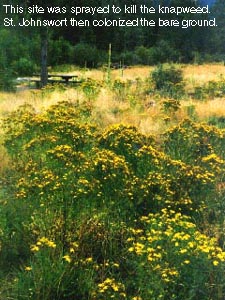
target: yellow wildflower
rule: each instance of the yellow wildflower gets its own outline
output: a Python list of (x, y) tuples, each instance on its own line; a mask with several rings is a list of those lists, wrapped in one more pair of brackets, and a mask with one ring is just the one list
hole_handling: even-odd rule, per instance
[(70, 263), (72, 259), (71, 258), (69, 255), (66, 255), (62, 257), (64, 258), (66, 262)]
[(35, 252), (39, 251), (39, 247), (35, 245), (32, 245), (31, 247), (31, 251), (34, 252)]
[(93, 258), (92, 257), (88, 257), (87, 259), (86, 257), (86, 262), (88, 263), (93, 262)]
[(220, 263), (218, 261), (214, 260), (213, 263), (214, 266), (216, 266)]

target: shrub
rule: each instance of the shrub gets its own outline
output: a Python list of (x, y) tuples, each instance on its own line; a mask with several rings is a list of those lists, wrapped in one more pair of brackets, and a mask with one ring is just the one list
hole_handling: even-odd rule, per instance
[(154, 87), (154, 89), (164, 95), (167, 95), (171, 97), (178, 98), (182, 96), (184, 92), (184, 87), (182, 71), (181, 69), (176, 68), (172, 65), (165, 66), (161, 65), (159, 65), (159, 66), (155, 68), (151, 74), (151, 79), (153, 83)]
[(34, 74), (37, 70), (37, 66), (34, 63), (34, 62), (27, 58), (23, 57), (22, 56), (19, 60), (15, 61), (12, 63), (12, 67), (14, 71), (17, 75), (22, 76), (30, 76)]
[(113, 125), (108, 128), (99, 136), (98, 143), (98, 147), (105, 149), (108, 149), (116, 153), (117, 155), (124, 156), (127, 162), (132, 163), (134, 168), (136, 161), (136, 155), (139, 149), (143, 146), (147, 144), (155, 144), (153, 136), (148, 137), (138, 132), (136, 127), (120, 124), (116, 125)]
[(100, 82), (94, 81), (96, 80), (88, 79), (82, 83), (80, 87), (86, 97), (89, 101), (91, 100), (95, 100), (98, 95), (100, 92), (100, 86), (101, 86)]
[[(164, 209), (161, 212), (141, 217), (141, 224), (136, 227), (131, 229), (132, 235), (128, 240), (129, 247), (127, 260), (132, 260), (131, 270), (126, 273), (128, 274), (135, 270), (135, 280), (139, 283), (133, 286), (126, 285), (126, 290), (132, 292), (134, 296), (140, 297), (131, 299), (154, 299), (189, 299), (198, 300), (199, 298), (206, 300), (211, 298), (219, 300), (224, 286), (223, 273), (225, 254), (217, 245), (216, 240), (201, 233), (188, 217), (170, 210)], [(130, 284), (133, 284), (131, 279)]]
[(216, 97), (223, 97), (225, 93), (225, 81), (222, 77), (222, 79), (218, 81), (210, 81), (201, 86), (195, 86), (194, 89), (194, 97), (197, 99), (202, 100), (208, 98), (214, 99)]
[(47, 300), (51, 298), (58, 300), (79, 299), (84, 300), (88, 298), (95, 300), (99, 300), (107, 298), (124, 299), (140, 299), (144, 300), (155, 299), (191, 299), (196, 300), (200, 297), (204, 300), (211, 299), (222, 300), (221, 295), (224, 285), (223, 271), (225, 258), (225, 254), (217, 244), (215, 239), (211, 238), (200, 232), (190, 218), (181, 214), (168, 209), (163, 209), (157, 213), (139, 217), (133, 225), (128, 227), (123, 223), (107, 220), (107, 215), (101, 214), (95, 215), (90, 218), (84, 218), (73, 234), (67, 245), (62, 253), (60, 243), (48, 237), (43, 236), (35, 240), (30, 246), (32, 257), (29, 263), (25, 264), (19, 273), (17, 279), (14, 283), (17, 299), (40, 299)]
[(113, 83), (113, 84), (112, 88), (114, 93), (116, 97), (116, 100), (120, 101), (124, 101), (128, 95), (129, 90), (130, 86), (130, 82), (128, 81), (126, 81), (126, 82), (119, 79), (116, 79)]
[(150, 50), (149, 55), (150, 63), (154, 65), (154, 64), (163, 63), (168, 63), (175, 62), (179, 61), (179, 57), (180, 55), (179, 51), (173, 48), (167, 41), (162, 40), (154, 46), (149, 49)]
[(49, 50), (48, 55), (49, 65), (54, 66), (67, 63), (72, 63), (73, 59), (73, 46), (67, 41), (62, 38), (55, 40), (50, 39), (49, 44)]
[[(11, 168), (5, 176), (4, 197), (1, 203), (0, 220), (1, 271), (14, 270), (10, 284), (12, 288), (8, 293), (10, 299), (59, 300), (77, 299), (82, 300), (90, 299), (97, 300), (116, 298), (120, 300), (179, 299), (189, 300), (210, 299), (221, 300), (224, 287), (224, 272), (225, 254), (218, 245), (216, 238), (220, 232), (220, 243), (224, 238), (223, 231), (224, 192), (219, 194), (217, 188), (223, 187), (224, 165), (224, 131), (214, 127), (187, 120), (169, 130), (159, 138), (160, 142), (139, 132), (135, 127), (126, 125), (114, 125), (102, 131), (90, 124), (90, 110), (83, 104), (74, 104), (64, 101), (50, 107), (44, 112), (38, 113), (29, 105), (25, 105), (9, 115), (4, 121), (5, 133), (5, 146), (12, 159)], [(218, 215), (221, 223), (216, 223), (212, 230), (209, 226), (210, 212), (215, 213), (214, 221)]]
[(162, 102), (162, 109), (164, 112), (168, 112), (168, 113), (172, 114), (179, 110), (180, 108), (180, 101), (176, 99), (168, 99), (163, 101)]
[(140, 46), (135, 49), (135, 53), (138, 59), (138, 63), (144, 65), (150, 65), (152, 63), (150, 55), (150, 51), (149, 48), (147, 48), (143, 46)]
[(133, 65), (137, 64), (139, 60), (138, 59), (137, 54), (132, 51), (124, 51), (126, 52), (122, 52), (119, 57), (120, 57), (120, 62), (121, 60), (124, 65)]
[(122, 52), (120, 56), (120, 60), (126, 65), (133, 65), (137, 64), (148, 65), (155, 65), (159, 63), (174, 62), (178, 61), (179, 59), (179, 52), (176, 50), (170, 45), (165, 41), (160, 41), (156, 46), (150, 47), (148, 48), (144, 46), (140, 46), (136, 47), (134, 51), (128, 51)]
[(195, 165), (199, 163), (203, 157), (213, 154), (214, 152), (219, 156), (224, 159), (225, 158), (224, 147), (225, 140), (224, 137), (224, 132), (213, 126), (205, 125), (207, 124), (196, 123), (188, 119), (186, 119), (178, 125), (173, 127), (163, 134), (164, 140), (164, 151), (170, 155), (173, 159), (180, 160), (191, 165)]
[(13, 71), (12, 69), (8, 67), (9, 68), (2, 68), (0, 71), (0, 90), (5, 91), (14, 91), (15, 89), (15, 85), (14, 81), (15, 75), (14, 77)]
[(211, 125), (217, 126), (219, 128), (224, 129), (225, 127), (225, 118), (224, 116), (218, 117), (220, 116), (216, 117), (218, 116), (211, 116), (208, 120), (208, 124)]
[(105, 57), (100, 52), (95, 46), (85, 43), (77, 43), (79, 44), (75, 45), (73, 52), (73, 59), (74, 63), (80, 65), (78, 66), (87, 67), (95, 67), (97, 66), (99, 62), (106, 61)]

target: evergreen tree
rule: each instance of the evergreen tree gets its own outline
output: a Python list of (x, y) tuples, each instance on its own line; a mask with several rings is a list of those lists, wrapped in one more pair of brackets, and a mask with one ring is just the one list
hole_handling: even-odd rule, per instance
[(211, 10), (211, 15), (216, 18), (216, 22), (217, 26), (210, 29), (210, 36), (208, 46), (210, 52), (213, 53), (225, 54), (225, 18), (224, 14), (225, 0), (217, 0), (213, 6)]

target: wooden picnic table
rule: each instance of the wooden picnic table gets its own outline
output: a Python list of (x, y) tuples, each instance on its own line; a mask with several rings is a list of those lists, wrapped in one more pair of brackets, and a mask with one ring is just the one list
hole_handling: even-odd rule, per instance
[[(66, 74), (48, 74), (48, 83), (53, 83), (51, 84), (58, 83), (68, 84), (71, 83), (81, 83), (81, 81), (80, 80), (76, 80), (78, 79), (78, 75)], [(32, 76), (36, 78), (30, 78), (30, 82), (34, 82), (35, 83), (37, 88), (39, 88), (41, 84), (40, 74), (35, 74)], [(35, 77), (39, 77), (38, 79)]]
[(77, 78), (79, 77), (77, 75), (63, 74), (48, 74), (48, 78), (60, 78), (66, 82), (67, 82), (72, 79)]

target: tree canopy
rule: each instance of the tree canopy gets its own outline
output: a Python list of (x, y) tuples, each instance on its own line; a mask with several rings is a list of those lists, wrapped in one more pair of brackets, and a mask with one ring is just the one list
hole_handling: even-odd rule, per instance
[[(224, 19), (223, 14), (224, 0), (217, 0), (211, 10), (211, 14), (193, 14), (189, 13), (176, 15), (171, 13), (159, 14), (157, 11), (153, 14), (141, 13), (139, 9), (135, 12), (125, 14), (123, 8), (119, 14), (113, 14), (111, 9), (108, 15), (98, 14), (95, 15), (82, 13), (76, 16), (71, 12), (71, 6), (84, 7), (112, 6), (113, 5), (120, 7), (135, 5), (139, 8), (142, 5), (158, 7), (156, 5), (184, 6), (184, 2), (180, 0), (162, 1), (155, 0), (149, 3), (143, 0), (112, 0), (108, 1), (104, 0), (79, 0), (75, 3), (69, 3), (65, 0), (50, 0), (47, 2), (43, 0), (24, 0), (20, 1), (16, 0), (12, 0), (9, 4), (15, 7), (24, 7), (24, 13), (14, 13), (13, 17), (17, 22), (22, 18), (45, 19), (50, 20), (66, 18), (69, 20), (73, 17), (78, 20), (87, 20), (92, 24), (93, 19), (104, 19), (106, 16), (108, 20), (116, 19), (129, 19), (144, 18), (155, 21), (155, 26), (123, 26), (119, 27), (107, 26), (65, 26), (54, 27), (14, 26), (1, 26), (0, 33), (0, 40), (3, 40), (0, 46), (0, 52), (3, 65), (11, 66), (15, 66), (19, 60), (28, 61), (37, 66), (40, 64), (40, 49), (44, 47), (41, 43), (44, 39), (48, 40), (48, 51), (50, 54), (48, 62), (49, 65), (62, 64), (68, 63), (91, 67), (99, 66), (105, 62), (106, 52), (109, 44), (112, 44), (113, 54), (112, 59), (116, 62), (122, 61), (125, 64), (154, 64), (169, 61), (190, 62), (196, 57), (196, 53), (203, 57), (213, 54), (214, 58), (216, 53), (220, 54), (224, 54)], [(184, 28), (180, 26), (160, 26), (158, 22), (158, 18), (170, 21), (174, 19), (178, 21), (196, 19), (209, 19), (216, 17), (217, 27), (191, 26)], [(37, 7), (35, 6), (43, 7), (52, 6), (65, 7), (66, 13), (62, 9), (61, 13), (53, 13), (49, 14), (45, 8), (45, 14), (38, 14), (34, 11), (27, 13), (27, 7)], [(191, 0), (185, 0), (185, 6), (189, 7), (198, 6), (198, 2)], [(5, 14), (4, 9), (1, 9), (0, 16), (2, 21), (11, 14)], [(89, 49), (90, 53), (82, 57), (79, 53), (84, 48)], [(8, 1), (4, 0), (2, 5), (9, 5)], [(48, 37), (46, 33), (48, 30)]]

